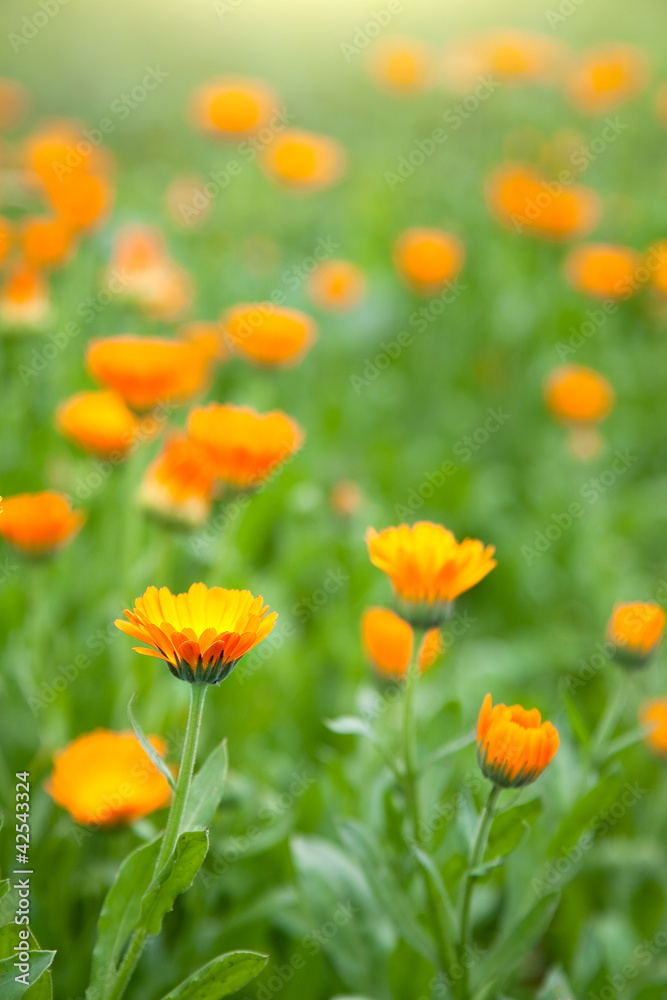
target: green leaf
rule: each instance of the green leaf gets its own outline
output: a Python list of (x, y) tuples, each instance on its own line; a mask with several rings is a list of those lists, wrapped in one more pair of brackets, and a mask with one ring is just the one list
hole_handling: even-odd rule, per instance
[(551, 893), (540, 900), (508, 933), (497, 940), (490, 951), (472, 969), (472, 978), (474, 989), (479, 991), (479, 997), (484, 996), (491, 985), (498, 990), (514, 970), (531, 952), (546, 931), (554, 915), (560, 899), (560, 893)]
[(12, 956), (0, 961), (0, 997), (4, 1000), (17, 1000), (26, 996), (29, 987), (36, 983), (45, 971), (49, 969), (55, 956), (55, 951), (29, 951), (29, 970), (27, 983), (17, 982), (16, 977), (21, 971), (15, 967), (16, 958)]
[(201, 968), (164, 997), (163, 1000), (219, 1000), (237, 991), (260, 973), (268, 960), (268, 956), (253, 952), (236, 951), (219, 956)]
[(559, 1000), (566, 997), (574, 997), (574, 991), (562, 967), (558, 966), (554, 966), (548, 972), (536, 997), (536, 1000)]
[(189, 792), (182, 826), (183, 830), (196, 831), (207, 829), (211, 824), (224, 792), (228, 770), (228, 760), (227, 743), (226, 738), (213, 750), (193, 779)]
[(587, 746), (590, 740), (590, 731), (583, 715), (567, 683), (565, 677), (560, 685), (560, 693), (565, 704), (571, 728), (579, 743), (583, 746)]
[(175, 781), (172, 773), (165, 761), (158, 753), (144, 733), (141, 727), (133, 715), (131, 705), (137, 693), (134, 693), (128, 704), (128, 717), (135, 735), (141, 746), (154, 765), (166, 779), (173, 791), (175, 788)]
[(434, 764), (438, 763), (475, 742), (477, 738), (476, 732), (472, 731), (463, 735), (457, 739), (443, 745), (425, 760), (420, 769), (422, 772)]
[(52, 1000), (53, 996), (52, 976), (50, 970), (46, 970), (42, 974), (36, 981), (24, 994), (23, 1000)]
[(124, 946), (139, 919), (141, 912), (141, 900), (151, 883), (160, 847), (160, 837), (152, 842), (139, 847), (125, 858), (103, 904), (98, 923), (97, 938), (93, 953), (90, 985), (87, 995), (91, 1000), (104, 1000), (113, 977), (108, 974), (116, 968)]
[(2, 899), (9, 890), (10, 886), (10, 880), (0, 880), (0, 899)]
[(525, 837), (531, 826), (540, 816), (542, 809), (541, 799), (537, 798), (508, 809), (497, 815), (492, 825), (484, 861), (488, 862), (507, 855), (517, 847)]
[(624, 780), (617, 774), (611, 774), (602, 778), (597, 785), (576, 802), (574, 806), (564, 818), (549, 845), (549, 852), (552, 857), (574, 846), (587, 831), (594, 837), (594, 826), (603, 810), (607, 809), (618, 797)]
[(343, 735), (361, 735), (371, 739), (373, 735), (370, 725), (363, 719), (356, 716), (348, 715), (338, 717), (334, 719), (324, 719), (324, 724), (329, 730), (335, 733)]
[(140, 924), (151, 936), (159, 933), (164, 915), (172, 909), (175, 899), (190, 887), (206, 856), (208, 849), (208, 833), (204, 831), (190, 831), (180, 835), (171, 858), (149, 887), (142, 899), (141, 908)]

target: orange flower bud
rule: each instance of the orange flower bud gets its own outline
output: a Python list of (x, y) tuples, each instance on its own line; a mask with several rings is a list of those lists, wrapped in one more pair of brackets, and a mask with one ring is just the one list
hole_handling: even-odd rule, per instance
[(485, 776), (501, 787), (522, 787), (534, 781), (542, 772), (553, 758), (559, 746), (559, 736), (554, 726), (549, 722), (542, 722), (540, 712), (536, 709), (527, 710), (518, 704), (510, 707), (503, 704), (492, 705), (491, 695), (487, 693), (482, 706), (477, 724), (478, 762)]
[(607, 627), (607, 639), (613, 644), (616, 658), (627, 666), (638, 667), (645, 665), (659, 647), (667, 619), (665, 612), (659, 605), (648, 602), (618, 603), (614, 608)]
[(412, 228), (403, 233), (397, 241), (394, 251), (394, 260), (396, 268), (406, 282), (416, 290), (424, 294), (431, 294), (438, 291), (459, 274), (463, 265), (465, 255), (463, 246), (459, 239), (451, 234), (434, 228)]
[(611, 411), (614, 399), (613, 389), (607, 380), (593, 369), (576, 365), (564, 365), (554, 371), (549, 378), (545, 386), (545, 399), (547, 406), (554, 416), (563, 421), (585, 424), (592, 424), (603, 420)]
[[(395, 679), (404, 679), (411, 662), (414, 638), (411, 626), (391, 610), (377, 607), (364, 610), (361, 625), (363, 646), (365, 655), (379, 673)], [(439, 657), (444, 649), (440, 632), (436, 629), (431, 629), (425, 635), (418, 654), (418, 662), (421, 674), (429, 669)]]

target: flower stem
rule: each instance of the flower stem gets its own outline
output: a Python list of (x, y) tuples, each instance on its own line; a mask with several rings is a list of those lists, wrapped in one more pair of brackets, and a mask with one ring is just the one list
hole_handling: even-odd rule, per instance
[(488, 842), (488, 838), (501, 786), (494, 783), (479, 818), (478, 825), (469, 856), (468, 867), (465, 877), (462, 900), (460, 924), (460, 953), (459, 960), (464, 972), (461, 980), (462, 988), (462, 996), (465, 1000), (469, 997), (468, 972), (468, 966), (466, 962), (466, 953), (470, 943), (470, 909), (475, 876), (474, 871), (482, 863)]
[[(189, 713), (183, 750), (174, 797), (172, 801), (153, 876), (156, 877), (171, 857), (180, 833), (184, 813), (186, 807), (196, 759), (198, 740), (207, 684), (191, 684), (190, 692), (191, 696)], [(117, 972), (115, 981), (108, 995), (108, 1000), (120, 1000), (140, 959), (147, 937), (147, 932), (141, 928), (134, 931)]]
[(626, 702), (628, 691), (628, 680), (627, 675), (624, 670), (620, 676), (615, 694), (608, 701), (606, 707), (591, 737), (588, 748), (589, 759), (593, 762), (600, 756), (600, 752), (614, 732), (622, 715)]

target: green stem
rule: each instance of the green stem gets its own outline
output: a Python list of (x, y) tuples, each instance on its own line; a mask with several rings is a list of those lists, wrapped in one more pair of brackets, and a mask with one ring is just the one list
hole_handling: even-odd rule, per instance
[(472, 894), (475, 878), (474, 872), (482, 862), (485, 854), (490, 830), (493, 820), (498, 797), (502, 787), (494, 783), (479, 818), (478, 825), (469, 856), (468, 867), (465, 877), (462, 900), (460, 924), (460, 953), (459, 960), (464, 972), (461, 982), (462, 986), (462, 997), (467, 999), (469, 995), (468, 977), (468, 967), (466, 963), (466, 954), (470, 941), (470, 911)]
[[(170, 859), (181, 831), (181, 826), (187, 802), (195, 764), (202, 714), (207, 688), (205, 683), (190, 685), (191, 700), (183, 750), (176, 787), (154, 871), (155, 878)], [(147, 937), (147, 932), (141, 928), (135, 930), (116, 974), (116, 978), (109, 994), (107, 1000), (120, 1000), (140, 959)]]
[(626, 702), (628, 691), (628, 677), (624, 670), (620, 676), (615, 694), (608, 701), (605, 709), (591, 737), (588, 748), (588, 757), (593, 762), (600, 756), (600, 752), (614, 732), (622, 715)]

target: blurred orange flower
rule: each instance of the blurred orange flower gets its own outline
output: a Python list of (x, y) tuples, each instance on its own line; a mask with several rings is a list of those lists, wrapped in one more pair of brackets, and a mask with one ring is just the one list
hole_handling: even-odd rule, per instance
[(194, 321), (181, 326), (177, 331), (178, 336), (195, 347), (207, 361), (219, 363), (224, 361), (228, 358), (229, 354), (225, 341), (222, 328), (218, 322), (210, 321)]
[(611, 43), (601, 45), (582, 54), (575, 62), (566, 77), (566, 87), (573, 102), (582, 113), (593, 115), (606, 113), (634, 96), (644, 88), (648, 79), (648, 68), (645, 56), (637, 49), (626, 44)]
[(554, 416), (563, 421), (587, 424), (602, 421), (611, 411), (614, 400), (613, 390), (609, 382), (601, 375), (592, 369), (577, 365), (564, 365), (552, 372), (545, 385), (545, 399), (547, 406)]
[(240, 355), (251, 361), (268, 366), (294, 364), (302, 359), (314, 341), (316, 334), (315, 322), (310, 317), (295, 309), (277, 306), (270, 302), (242, 303), (231, 308), (222, 316), (221, 323), (224, 337)]
[(508, 164), (493, 172), (486, 186), (486, 196), (490, 209), (501, 222), (519, 232), (528, 231), (540, 237), (552, 240), (565, 240), (585, 235), (595, 227), (601, 214), (600, 200), (595, 192), (583, 186), (571, 184), (565, 185), (559, 181), (547, 181), (534, 167), (517, 164)]
[(95, 339), (89, 343), (86, 355), (87, 370), (96, 381), (116, 391), (133, 408), (140, 411), (148, 410), (160, 403), (187, 401), (204, 387), (208, 371), (208, 362), (196, 347), (186, 342), (157, 337), (143, 337), (128, 335)]
[(351, 517), (359, 510), (363, 503), (364, 499), (361, 489), (357, 483), (351, 480), (339, 480), (333, 487), (331, 491), (330, 498), (331, 507), (336, 514), (342, 517)]
[(2, 512), (0, 519), (0, 536), (7, 542), (25, 554), (31, 556), (40, 556), (49, 554), (69, 543), (78, 532), (86, 519), (82, 512), (72, 511), (69, 500), (62, 494), (52, 491), (20, 494), (4, 498)]
[(660, 241), (649, 248), (646, 257), (646, 263), (650, 273), (650, 280), (653, 287), (664, 296), (667, 296), (667, 241)]
[(337, 312), (353, 309), (366, 297), (366, 280), (364, 274), (356, 265), (344, 260), (329, 260), (318, 265), (310, 276), (307, 290), (312, 301), (321, 309)]
[(540, 712), (536, 709), (527, 710), (520, 706), (492, 705), (491, 695), (487, 693), (482, 706), (477, 724), (478, 762), (485, 776), (501, 787), (522, 787), (536, 780), (553, 758), (559, 746), (559, 734), (550, 722), (542, 722)]
[(7, 218), (0, 216), (0, 265), (6, 258), (11, 248), (14, 236), (14, 228), (11, 222)]
[[(67, 810), (76, 822), (81, 824), (109, 827), (128, 824), (168, 805), (171, 794), (168, 782), (151, 761), (133, 733), (98, 729), (75, 739), (63, 750), (54, 755), (54, 770), (45, 787), (56, 803)], [(161, 757), (166, 755), (166, 742), (157, 736), (150, 736), (150, 742)]]
[(50, 301), (48, 284), (41, 273), (23, 263), (18, 263), (8, 274), (0, 292), (0, 319), (6, 326), (20, 326), (33, 327), (40, 326), (50, 313)]
[(56, 212), (67, 226), (74, 231), (86, 229), (103, 220), (110, 210), (113, 194), (111, 184), (105, 177), (73, 171), (48, 186), (49, 201)]
[(277, 136), (261, 153), (260, 164), (268, 175), (281, 182), (288, 187), (299, 190), (316, 190), (328, 187), (339, 181), (345, 171), (346, 161), (346, 154), (340, 143), (329, 137), (299, 129), (287, 129)]
[(254, 598), (248, 590), (229, 590), (219, 587), (208, 588), (202, 583), (193, 583), (187, 592), (175, 595), (167, 588), (149, 587), (143, 596), (136, 600), (133, 612), (125, 610), (126, 621), (116, 620), (117, 627), (134, 638), (146, 643), (147, 647), (134, 647), (137, 652), (164, 660), (173, 675), (190, 683), (218, 684), (229, 675), (243, 655), (260, 643), (273, 629), (278, 613), (270, 613), (261, 596)]
[(210, 512), (213, 497), (216, 471), (206, 450), (194, 442), (184, 433), (174, 432), (168, 437), (162, 450), (148, 468), (143, 478), (139, 492), (139, 503), (145, 509), (169, 521), (193, 528), (204, 523)]
[(256, 132), (267, 124), (278, 107), (278, 98), (270, 86), (263, 81), (247, 78), (230, 76), (220, 78), (203, 85), (195, 91), (192, 100), (192, 118), (196, 127), (224, 138), (232, 139)]
[(470, 92), (487, 74), (501, 84), (548, 83), (557, 81), (568, 52), (561, 43), (543, 34), (514, 28), (502, 28), (466, 36), (455, 40), (446, 50), (442, 64), (442, 74), (447, 85), (458, 92)]
[(375, 43), (369, 55), (369, 70), (375, 82), (388, 91), (400, 94), (411, 94), (423, 92), (429, 88), (435, 80), (433, 51), (429, 45), (417, 39), (398, 36), (392, 36)]
[(56, 266), (65, 263), (70, 254), (73, 247), (73, 241), (70, 229), (59, 217), (30, 218), (23, 226), (21, 243), (24, 258), (28, 265), (35, 268)]
[(394, 261), (397, 269), (406, 282), (416, 290), (424, 294), (436, 293), (460, 273), (465, 257), (463, 245), (456, 236), (438, 229), (422, 227), (416, 227), (406, 231), (399, 237), (394, 250)]
[(190, 305), (193, 295), (190, 278), (186, 271), (172, 260), (169, 255), (165, 240), (160, 230), (153, 226), (132, 224), (122, 228), (116, 233), (109, 271), (110, 278), (118, 272), (123, 276), (125, 295), (137, 304), (150, 317), (165, 320), (176, 319)]
[(651, 750), (660, 755), (667, 755), (667, 697), (655, 697), (645, 703), (640, 710), (639, 719), (641, 725), (652, 727), (645, 737), (645, 741)]
[(0, 129), (10, 129), (20, 122), (26, 113), (30, 102), (28, 92), (25, 87), (16, 81), (6, 78), (0, 78)]
[(637, 273), (642, 261), (640, 254), (628, 247), (610, 244), (589, 244), (578, 246), (569, 252), (565, 265), (566, 275), (571, 285), (578, 291), (595, 297), (616, 299), (629, 298), (638, 288)]
[(43, 126), (27, 138), (24, 148), (24, 159), (29, 170), (37, 175), (49, 191), (63, 179), (71, 176), (76, 173), (82, 175), (88, 173), (104, 176), (109, 173), (110, 163), (109, 153), (99, 146), (94, 146), (89, 142), (82, 142), (82, 128), (74, 121), (58, 119)]
[(204, 447), (211, 457), (219, 477), (226, 482), (241, 489), (258, 485), (270, 476), (301, 447), (304, 437), (303, 431), (295, 421), (279, 410), (261, 414), (249, 407), (212, 403), (207, 406), (193, 409), (188, 418), (188, 431), (192, 440)]
[(403, 524), (378, 532), (372, 528), (367, 529), (366, 538), (371, 562), (390, 577), (395, 593), (402, 603), (400, 610), (414, 627), (437, 625), (446, 619), (456, 598), (482, 580), (496, 565), (493, 546), (485, 547), (481, 541), (474, 539), (465, 539), (459, 544), (452, 533), (439, 524), (423, 521), (410, 526)]
[(131, 448), (140, 425), (138, 420), (127, 406), (123, 398), (113, 391), (82, 391), (62, 402), (56, 411), (56, 427), (62, 434), (85, 450), (100, 457), (122, 456)]
[[(361, 620), (362, 642), (365, 655), (379, 673), (397, 679), (405, 678), (411, 661), (414, 638), (411, 626), (391, 610), (379, 607), (365, 609)], [(424, 636), (418, 655), (418, 662), (421, 674), (433, 665), (443, 652), (442, 638), (438, 629), (431, 629)]]
[(667, 618), (662, 607), (654, 603), (646, 602), (618, 603), (614, 608), (607, 627), (607, 639), (613, 645), (617, 659), (630, 666), (643, 666), (656, 651), (661, 642)]

